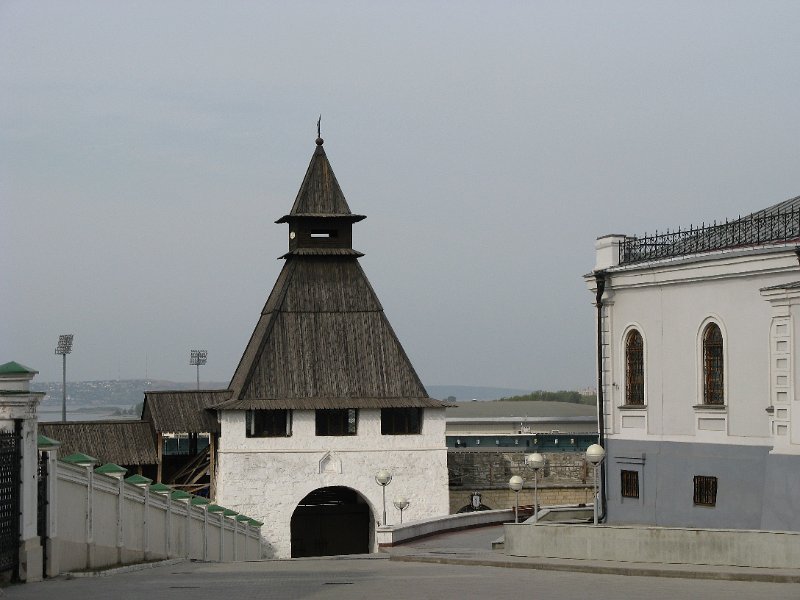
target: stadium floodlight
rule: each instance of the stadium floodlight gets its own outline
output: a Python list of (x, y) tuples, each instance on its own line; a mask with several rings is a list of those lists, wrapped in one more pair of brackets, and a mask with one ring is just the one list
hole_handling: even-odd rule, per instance
[(190, 365), (196, 366), (197, 370), (197, 389), (200, 390), (199, 366), (207, 364), (207, 350), (190, 350)]
[(62, 421), (66, 422), (66, 355), (71, 353), (72, 349), (74, 334), (62, 334), (59, 337), (55, 350), (55, 354), (62, 356), (63, 367), (62, 378)]

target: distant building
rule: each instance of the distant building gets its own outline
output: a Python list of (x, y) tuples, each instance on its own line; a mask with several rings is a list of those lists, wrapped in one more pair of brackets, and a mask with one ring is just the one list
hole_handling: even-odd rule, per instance
[(563, 402), (541, 401), (499, 401), (458, 402), (446, 409), (446, 432), (448, 437), (476, 435), (513, 435), (537, 433), (597, 433), (597, 414), (596, 407), (591, 405)]
[(394, 476), (386, 491), (388, 524), (400, 519), (390, 500), (400, 494), (410, 499), (405, 518), (417, 519), (448, 514), (447, 452), (445, 442), (445, 404), (429, 397), (391, 327), (357, 259), (363, 255), (352, 248), (352, 226), (365, 217), (351, 213), (319, 140), (291, 212), (277, 221), (289, 225), (289, 251), (282, 258), (286, 260), (229, 386), (230, 399), (217, 405), (220, 425), (216, 486), (217, 502), (265, 522), (262, 531), (274, 557), (327, 555), (375, 551), (375, 527), (383, 521), (382, 488), (376, 483), (375, 474), (384, 468)]
[(729, 528), (800, 530), (800, 363), (796, 355), (800, 333), (800, 196), (731, 222), (646, 237), (612, 235), (598, 238), (595, 270), (584, 278), (600, 303), (598, 315), (602, 434), (607, 451), (607, 501), (609, 522)]

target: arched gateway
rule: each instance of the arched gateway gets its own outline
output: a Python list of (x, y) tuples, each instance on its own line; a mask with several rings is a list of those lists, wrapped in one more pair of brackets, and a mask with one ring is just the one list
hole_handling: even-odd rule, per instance
[(354, 490), (346, 487), (336, 486), (317, 489), (301, 500), (291, 518), (291, 558), (303, 557), (369, 553), (370, 549), (371, 527), (373, 520), (369, 506), (364, 498)]

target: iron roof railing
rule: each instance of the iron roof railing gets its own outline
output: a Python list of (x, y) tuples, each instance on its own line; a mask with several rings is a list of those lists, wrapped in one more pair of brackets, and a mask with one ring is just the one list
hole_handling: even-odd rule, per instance
[(800, 209), (793, 206), (788, 210), (780, 211), (771, 214), (757, 213), (737, 220), (694, 227), (650, 235), (628, 237), (619, 245), (619, 264), (629, 264), (646, 261), (677, 257), (724, 249), (774, 243), (797, 241), (800, 237)]

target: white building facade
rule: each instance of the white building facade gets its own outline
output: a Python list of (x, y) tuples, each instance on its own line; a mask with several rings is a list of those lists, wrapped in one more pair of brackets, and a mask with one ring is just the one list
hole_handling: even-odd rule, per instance
[[(264, 522), (262, 529), (267, 555), (278, 558), (292, 557), (292, 518), (301, 501), (317, 490), (343, 487), (355, 491), (369, 512), (368, 551), (376, 552), (375, 527), (383, 523), (383, 488), (375, 482), (375, 474), (383, 468), (394, 476), (386, 489), (386, 524), (399, 524), (399, 512), (392, 503), (395, 498), (403, 496), (410, 501), (403, 518), (407, 521), (449, 514), (449, 494), (447, 474), (447, 454), (444, 445), (444, 410), (426, 410), (420, 435), (381, 435), (381, 409), (358, 410), (358, 433), (354, 436), (316, 436), (315, 431), (315, 410), (293, 410), (291, 437), (246, 438), (245, 412), (237, 411), (221, 411), (221, 443), (218, 453), (220, 479), (216, 490), (219, 503)], [(342, 518), (331, 514), (330, 519)]]
[(607, 450), (605, 489), (608, 522), (728, 528), (800, 530), (800, 395), (796, 355), (800, 341), (800, 201), (797, 197), (734, 222), (647, 238), (614, 235), (598, 238), (595, 270), (584, 278), (597, 300), (600, 287), (598, 315), (598, 388), (601, 401), (602, 441)]

